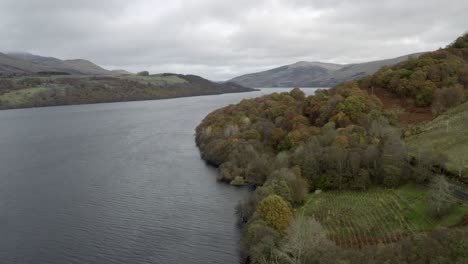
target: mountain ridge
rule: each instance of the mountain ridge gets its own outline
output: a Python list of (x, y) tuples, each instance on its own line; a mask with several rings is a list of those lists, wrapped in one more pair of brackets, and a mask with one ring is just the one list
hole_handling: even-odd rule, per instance
[(77, 59), (63, 60), (52, 57), (41, 56), (25, 52), (11, 52), (9, 53), (0, 53), (0, 75), (35, 75), (48, 72), (69, 74), (72, 75), (115, 75), (118, 73), (103, 68), (88, 60), (82, 59)]
[(367, 75), (373, 74), (382, 67), (394, 65), (411, 57), (418, 57), (427, 52), (420, 52), (388, 59), (360, 63), (348, 64), (340, 64), (312, 61), (314, 62), (301, 61), (264, 71), (242, 75), (228, 80), (245, 86), (252, 87), (331, 87), (345, 81), (358, 79)]

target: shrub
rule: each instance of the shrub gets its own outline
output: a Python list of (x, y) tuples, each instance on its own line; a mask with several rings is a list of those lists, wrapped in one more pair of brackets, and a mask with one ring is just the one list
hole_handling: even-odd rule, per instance
[(457, 85), (455, 86), (442, 88), (435, 91), (434, 96), (434, 102), (432, 106), (432, 110), (434, 114), (439, 114), (445, 111), (450, 108), (458, 105), (464, 101), (465, 97), (465, 91), (461, 85)]
[(239, 201), (235, 208), (235, 213), (241, 223), (245, 223), (251, 218), (255, 211), (256, 202), (255, 198), (253, 194), (252, 194)]
[(137, 75), (140, 76), (149, 76), (149, 72), (147, 71), (140, 71), (142, 72), (138, 72)]
[(26, 77), (28, 78), (20, 79), (18, 82), (18, 83), (20, 86), (31, 87), (36, 87), (42, 84), (43, 82), (40, 78)]
[(240, 176), (236, 176), (230, 183), (231, 185), (240, 186), (245, 184), (244, 178)]
[(0, 90), (9, 90), (14, 88), (14, 82), (12, 80), (8, 79), (4, 79), (0, 78)]
[(242, 170), (233, 164), (234, 163), (229, 161), (220, 165), (219, 170), (219, 176), (218, 176), (220, 180), (224, 180), (230, 182), (228, 181), (233, 181), (236, 177), (240, 177), (242, 174)]
[[(305, 200), (307, 196), (309, 189), (308, 183), (301, 176), (294, 173), (287, 173), (284, 177), (290, 189), (291, 201), (294, 204), (302, 204)], [(300, 173), (300, 168), (299, 171)]]
[(362, 169), (361, 169), (358, 174), (354, 175), (354, 176), (350, 185), (350, 188), (354, 190), (358, 190), (360, 191), (365, 190), (369, 187), (371, 182), (370, 179), (370, 174), (368, 170)]

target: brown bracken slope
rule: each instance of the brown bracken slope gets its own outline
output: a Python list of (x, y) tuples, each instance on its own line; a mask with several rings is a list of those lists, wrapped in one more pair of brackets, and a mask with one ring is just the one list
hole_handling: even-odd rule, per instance
[(406, 126), (409, 125), (413, 125), (432, 120), (434, 117), (431, 111), (431, 107), (419, 107), (415, 105), (414, 100), (400, 97), (382, 88), (373, 88), (375, 89), (367, 88), (367, 92), (376, 96), (380, 99), (383, 105), (384, 109), (394, 112), (401, 124)]

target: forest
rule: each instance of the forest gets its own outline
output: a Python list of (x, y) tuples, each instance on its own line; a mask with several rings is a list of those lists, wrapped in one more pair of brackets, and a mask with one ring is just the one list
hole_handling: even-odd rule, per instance
[(327, 90), (320, 90), (308, 97), (297, 87), (288, 93), (277, 93), (248, 100), (216, 110), (208, 115), (196, 129), (196, 141), (203, 159), (219, 168), (219, 179), (234, 185), (253, 185), (256, 190), (240, 202), (235, 211), (243, 225), (242, 241), (250, 263), (464, 263), (468, 258), (467, 224), (468, 220), (468, 204), (453, 196), (453, 181), (461, 181), (464, 175), (447, 175), (447, 157), (440, 151), (425, 151), (414, 156), (409, 150), (405, 138), (422, 132), (417, 128), (422, 122), (431, 120), (468, 100), (468, 34), (464, 34), (447, 47), (401, 63), (392, 67), (384, 67), (375, 74), (356, 81), (346, 82)]
[(402, 99), (407, 103), (421, 108), (428, 107), (433, 115), (438, 115), (451, 108), (463, 102), (466, 98), (466, 88), (468, 85), (468, 34), (464, 34), (446, 48), (424, 54), (417, 58), (411, 58), (392, 67), (384, 67), (374, 74), (363, 78), (358, 81), (360, 88), (370, 91), (374, 88), (381, 88), (388, 91)]

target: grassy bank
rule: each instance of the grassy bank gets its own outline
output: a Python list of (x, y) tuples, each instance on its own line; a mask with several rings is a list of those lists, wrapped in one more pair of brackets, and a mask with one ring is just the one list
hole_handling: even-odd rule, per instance
[(417, 157), (423, 153), (432, 152), (444, 154), (448, 159), (446, 164), (449, 171), (457, 175), (461, 175), (464, 181), (468, 182), (468, 102), (467, 102), (450, 110), (431, 121), (421, 127), (421, 133), (410, 137), (406, 140), (411, 154)]

